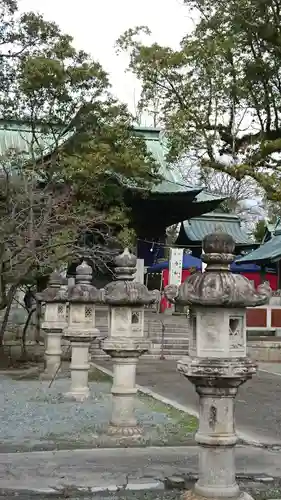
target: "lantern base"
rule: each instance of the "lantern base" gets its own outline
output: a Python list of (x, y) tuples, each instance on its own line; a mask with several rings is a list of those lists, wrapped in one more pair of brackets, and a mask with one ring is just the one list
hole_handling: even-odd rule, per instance
[(223, 495), (223, 490), (222, 488), (221, 495), (217, 494), (213, 496), (202, 496), (198, 494), (193, 490), (189, 490), (185, 492), (182, 496), (182, 500), (254, 500), (253, 497), (246, 492), (241, 492), (236, 496), (232, 497), (226, 496)]
[(66, 393), (64, 393), (64, 397), (69, 400), (75, 401), (82, 402), (88, 399), (90, 394), (89, 388), (86, 388), (82, 391), (70, 391)]
[(138, 425), (132, 426), (122, 426), (110, 424), (107, 429), (107, 434), (113, 437), (121, 438), (136, 439), (142, 436), (143, 434), (143, 430), (140, 425), (139, 427)]

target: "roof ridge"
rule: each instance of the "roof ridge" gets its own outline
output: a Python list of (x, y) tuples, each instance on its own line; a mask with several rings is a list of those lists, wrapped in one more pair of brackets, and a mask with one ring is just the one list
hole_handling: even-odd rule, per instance
[(209, 233), (218, 229), (218, 226), (220, 226), (221, 230), (228, 233), (234, 238), (236, 245), (251, 245), (254, 243), (249, 237), (245, 229), (241, 226), (241, 222), (239, 216), (233, 217), (223, 217), (221, 218), (213, 216), (213, 213), (208, 213), (201, 216), (194, 217), (189, 220), (183, 221), (182, 225), (187, 238), (190, 241), (202, 241), (205, 236)]

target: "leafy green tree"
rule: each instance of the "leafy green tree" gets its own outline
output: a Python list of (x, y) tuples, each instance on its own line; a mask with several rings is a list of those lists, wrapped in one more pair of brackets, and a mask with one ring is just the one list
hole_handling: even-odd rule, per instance
[[(122, 184), (133, 178), (135, 186), (148, 187), (156, 178), (156, 165), (146, 150), (144, 142), (131, 134), (132, 119), (125, 106), (111, 97), (108, 77), (100, 65), (87, 54), (74, 48), (71, 37), (62, 33), (55, 23), (45, 21), (40, 14), (29, 13), (19, 14), (16, 0), (0, 0), (0, 115), (3, 127), (10, 127), (10, 120), (18, 127), (20, 140), (8, 150), (2, 143), (1, 163), (5, 165), (5, 155), (10, 176), (12, 167), (18, 171), (22, 182), (31, 179), (35, 188), (58, 190), (59, 186), (71, 193), (71, 210), (77, 221), (81, 218), (81, 228), (77, 223), (77, 235), (86, 226), (98, 229), (101, 234), (103, 225), (106, 235), (110, 225), (116, 228), (116, 233), (126, 231), (128, 224), (128, 212), (124, 204)], [(6, 175), (2, 175), (1, 181), (5, 192)], [(13, 175), (8, 181), (19, 182)]]
[(149, 30), (142, 27), (128, 30), (118, 41), (119, 48), (130, 52), (130, 68), (142, 82), (143, 90), (140, 105), (143, 109), (149, 108), (156, 98), (162, 121), (170, 140), (170, 158), (181, 159), (191, 154), (200, 159), (201, 165), (232, 175), (238, 180), (251, 177), (265, 190), (268, 199), (275, 201), (280, 199), (281, 190), (281, 13), (279, 0), (185, 0), (186, 7), (194, 12), (199, 20), (194, 29), (182, 39), (179, 51), (155, 43), (146, 44), (141, 41), (139, 35), (144, 33), (149, 35)]
[(262, 219), (257, 222), (253, 232), (253, 236), (254, 236), (256, 242), (261, 243), (265, 235), (267, 224), (265, 220), (263, 219)]
[[(0, 233), (0, 309), (9, 308), (15, 290), (23, 283), (34, 280), (87, 251), (87, 255), (96, 264), (109, 256), (112, 245), (132, 239), (133, 235), (129, 228), (130, 214), (124, 202), (124, 185), (133, 180), (135, 186), (145, 188), (144, 193), (157, 178), (155, 163), (147, 152), (144, 142), (132, 134), (132, 119), (125, 106), (111, 96), (108, 76), (100, 65), (86, 53), (75, 49), (70, 36), (63, 33), (55, 23), (45, 21), (42, 16), (32, 12), (20, 14), (16, 0), (0, 0)], [(10, 144), (6, 144), (5, 133), (11, 136)], [(85, 245), (90, 238), (92, 243), (85, 251)]]

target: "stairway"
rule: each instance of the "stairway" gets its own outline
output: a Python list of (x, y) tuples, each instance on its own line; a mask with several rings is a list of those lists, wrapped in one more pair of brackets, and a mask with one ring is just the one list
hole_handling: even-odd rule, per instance
[[(158, 358), (162, 355), (167, 359), (178, 359), (188, 354), (188, 320), (185, 315), (176, 316), (161, 314), (157, 314), (149, 311), (145, 311), (145, 334), (151, 342), (151, 347), (148, 353), (142, 356), (145, 358)], [(99, 307), (96, 311), (96, 326), (100, 331), (102, 336), (108, 336), (107, 308)], [(99, 342), (95, 341), (91, 347), (90, 351), (92, 359), (109, 359), (109, 356), (102, 351), (99, 346)]]
[(166, 359), (178, 359), (188, 354), (188, 343), (189, 345), (188, 336), (189, 335), (188, 328), (188, 321), (186, 316), (168, 316), (161, 314), (154, 314), (154, 318), (150, 316), (146, 318), (148, 337), (151, 341), (151, 347), (149, 353), (145, 357), (159, 358), (162, 354)]

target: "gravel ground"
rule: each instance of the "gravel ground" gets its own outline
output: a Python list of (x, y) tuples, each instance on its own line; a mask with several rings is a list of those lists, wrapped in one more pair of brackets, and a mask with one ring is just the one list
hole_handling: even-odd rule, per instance
[[(0, 452), (26, 451), (79, 448), (106, 447), (120, 446), (125, 443), (108, 438), (106, 431), (106, 426), (111, 414), (111, 398), (110, 391), (111, 385), (108, 381), (90, 382), (91, 397), (86, 401), (82, 403), (64, 400), (63, 394), (69, 390), (70, 379), (57, 379), (49, 389), (49, 382), (36, 380), (16, 380), (6, 375), (0, 374), (0, 413), (1, 417), (0, 436)], [(192, 442), (197, 423), (195, 419), (154, 400), (146, 396), (139, 396), (136, 403), (136, 415), (144, 430), (143, 436), (140, 441), (129, 443), (125, 442), (129, 445), (185, 445)]]
[[(182, 497), (183, 491), (176, 489), (177, 490), (163, 491), (157, 491), (153, 490), (147, 491), (137, 491), (113, 493), (107, 493), (79, 494), (55, 495), (33, 495), (28, 492), (24, 493), (12, 492), (13, 491), (0, 492), (0, 500), (60, 500), (64, 499), (73, 500), (177, 500)], [(276, 499), (280, 500), (281, 496), (281, 490), (279, 489), (273, 490), (269, 488), (266, 491), (248, 487), (242, 489), (250, 494), (255, 500), (269, 500)]]

